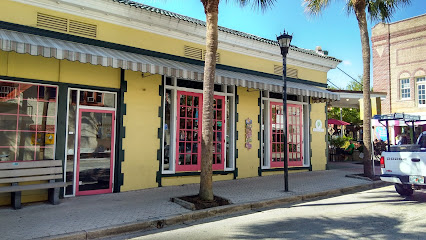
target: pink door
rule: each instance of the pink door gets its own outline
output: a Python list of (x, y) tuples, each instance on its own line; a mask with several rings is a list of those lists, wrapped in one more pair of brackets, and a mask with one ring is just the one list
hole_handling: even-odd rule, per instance
[(288, 104), (287, 107), (287, 113), (288, 117), (287, 123), (288, 145), (288, 156), (289, 166), (303, 166), (303, 142), (302, 138), (303, 134), (302, 130), (303, 124), (302, 109), (302, 105)]
[(106, 193), (112, 193), (112, 186), (114, 151), (115, 142), (114, 137), (115, 111), (106, 110), (80, 109), (79, 114), (79, 126), (78, 137), (76, 183), (76, 195), (86, 195)]
[(225, 139), (225, 135), (224, 128), (226, 127), (225, 122), (225, 115), (224, 111), (225, 107), (225, 96), (214, 96), (214, 124), (213, 129), (214, 133), (213, 138), (213, 161), (212, 170), (224, 170), (224, 163)]
[(271, 167), (284, 167), (283, 136), (283, 131), (287, 131), (288, 144), (287, 159), (289, 163), (289, 166), (303, 166), (302, 134), (302, 125), (303, 121), (302, 116), (302, 105), (287, 104), (287, 125), (284, 129), (283, 122), (283, 104), (278, 102), (271, 102), (270, 107), (270, 145)]
[[(202, 102), (203, 98), (201, 93), (197, 93), (178, 91), (177, 96), (178, 101), (177, 108), (177, 130), (176, 139), (177, 145), (176, 156), (177, 162), (176, 167), (176, 171), (199, 171), (201, 164), (201, 132), (202, 128), (201, 124), (202, 106)], [(224, 96), (214, 96), (214, 123), (213, 130), (214, 134), (213, 139), (214, 144), (213, 149), (213, 170), (223, 170), (224, 166), (224, 137), (225, 117), (224, 119), (225, 100)]]
[(177, 145), (176, 156), (177, 162), (176, 167), (176, 171), (197, 171), (200, 169), (201, 149), (201, 124), (202, 102), (202, 94), (178, 91), (177, 96), (178, 101), (177, 106), (177, 130), (176, 139)]

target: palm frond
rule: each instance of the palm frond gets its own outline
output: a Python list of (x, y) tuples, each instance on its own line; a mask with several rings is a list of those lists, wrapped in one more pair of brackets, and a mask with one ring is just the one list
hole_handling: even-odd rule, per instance
[[(263, 11), (273, 7), (277, 0), (231, 0), (234, 1), (242, 7), (244, 7), (248, 5), (250, 5), (254, 8), (252, 9), (259, 9)], [(230, 0), (226, 0), (226, 2), (232, 1)]]
[(318, 15), (329, 5), (331, 1), (329, 0), (303, 0), (303, 5), (305, 9), (305, 12), (312, 15)]
[(410, 4), (411, 0), (367, 0), (367, 10), (369, 17), (371, 21), (376, 21), (389, 22), (394, 12), (399, 8), (407, 5)]
[(354, 10), (353, 3), (352, 1), (348, 0), (346, 6), (346, 10), (348, 15), (351, 15), (349, 14), (353, 13)]

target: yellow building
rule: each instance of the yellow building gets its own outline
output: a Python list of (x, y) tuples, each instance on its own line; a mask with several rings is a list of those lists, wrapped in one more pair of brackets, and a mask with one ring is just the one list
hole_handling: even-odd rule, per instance
[[(12, 162), (55, 159), (64, 161), (64, 180), (68, 185), (63, 192), (64, 197), (135, 190), (155, 187), (199, 182), (203, 67), (205, 48), (205, 23), (199, 20), (125, 0), (36, 0), (3, 0), (0, 4), (0, 161)], [(284, 128), (289, 136), (288, 159), (290, 171), (326, 170), (326, 152), (326, 102), (338, 99), (338, 95), (325, 90), (328, 70), (335, 68), (341, 61), (323, 53), (291, 46), (288, 56), (288, 126), (282, 126), (282, 58), (276, 41), (220, 27), (215, 90), (214, 146), (213, 159), (214, 180), (227, 180), (283, 173), (282, 137)], [(23, 193), (22, 202), (42, 200), (47, 197), (42, 191), (27, 191)], [(10, 204), (9, 195), (4, 194), (0, 196), (0, 204)]]

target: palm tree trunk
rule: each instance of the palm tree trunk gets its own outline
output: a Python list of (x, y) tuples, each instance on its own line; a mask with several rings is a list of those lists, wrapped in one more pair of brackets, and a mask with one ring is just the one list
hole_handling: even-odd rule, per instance
[(203, 97), (202, 125), (201, 158), (200, 190), (199, 195), (202, 200), (213, 201), (212, 176), (212, 161), (213, 155), (212, 151), (213, 143), (213, 120), (214, 85), (216, 61), (216, 56), (218, 45), (218, 10), (219, 0), (211, 0), (209, 1), (202, 1), (205, 9), (207, 27), (206, 28), (206, 50), (204, 72)]
[(360, 32), (362, 46), (363, 68), (363, 93), (364, 109), (363, 132), (364, 152), (364, 156), (363, 160), (364, 164), (364, 175), (368, 177), (373, 177), (373, 171), (371, 159), (371, 118), (372, 112), (371, 108), (370, 87), (370, 51), (369, 36), (367, 26), (366, 12), (365, 11), (366, 4), (365, 0), (352, 0), (354, 7), (355, 14), (358, 21)]

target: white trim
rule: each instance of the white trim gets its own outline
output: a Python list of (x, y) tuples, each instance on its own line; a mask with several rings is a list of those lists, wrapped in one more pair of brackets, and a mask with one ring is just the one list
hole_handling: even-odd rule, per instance
[[(66, 127), (65, 146), (65, 153), (64, 160), (65, 158), (64, 169), (64, 182), (66, 182), (67, 165), (68, 147), (69, 124), (69, 115), (70, 97), (72, 89), (68, 89), (67, 96), (67, 103), (66, 120)], [(75, 186), (76, 179), (75, 170), (76, 172), (75, 159), (76, 154), (75, 152), (76, 146), (76, 142), (74, 139), (74, 146), (73, 173), (73, 183), (72, 194), (66, 194), (66, 187), (62, 188), (64, 189), (64, 197), (71, 197), (75, 196), (75, 190), (74, 186)], [(76, 135), (77, 129), (77, 127), (74, 131), (74, 136)], [(76, 110), (78, 107), (79, 101), (77, 101), (76, 106)], [(77, 120), (76, 123), (74, 124), (77, 124)]]
[[(425, 77), (423, 76), (419, 77), (415, 77), (415, 97), (416, 105), (420, 108), (424, 108), (426, 107), (426, 103), (424, 104), (420, 104), (419, 101), (420, 94), (419, 93), (419, 86), (425, 86), (425, 89), (422, 90), (426, 90), (426, 80), (420, 81), (419, 83), (418, 79), (425, 79)], [(426, 97), (426, 94), (425, 95)]]
[[(234, 171), (235, 169), (235, 144), (236, 146), (235, 137), (235, 95), (233, 94), (225, 97), (225, 105), (227, 101), (228, 96), (230, 98), (229, 107), (230, 111), (228, 112), (230, 113), (229, 120), (230, 125), (229, 142), (229, 159), (231, 163), (229, 168), (226, 167), (227, 163), (226, 146), (227, 142), (226, 137), (228, 134), (226, 125), (225, 128), (225, 146), (223, 146), (225, 150), (224, 153), (225, 156), (224, 161), (224, 171)], [(228, 117), (226, 105), (225, 106), (225, 119), (229, 118)], [(235, 93), (235, 88), (234, 91)]]
[[(73, 192), (72, 196), (76, 196), (77, 172), (77, 156), (78, 150), (77, 152), (78, 146), (78, 131), (80, 127), (78, 114), (79, 112), (80, 103), (79, 99), (80, 91), (79, 89), (70, 89), (69, 87), (70, 93), (72, 90), (76, 90), (77, 91), (76, 96), (76, 100), (75, 119), (75, 124), (74, 143), (74, 151), (73, 176), (73, 183), (72, 192)], [(69, 113), (67, 111), (67, 122), (68, 120), (68, 115)], [(70, 94), (66, 97), (70, 98)], [(66, 150), (67, 152), (67, 147)]]
[[(400, 100), (410, 100), (411, 98), (411, 85), (410, 83), (411, 79), (409, 78), (403, 78), (399, 79), (399, 88)], [(408, 97), (403, 97), (403, 93), (402, 91), (408, 89), (408, 93), (404, 93), (405, 94), (410, 96)], [(407, 85), (409, 86), (407, 87), (402, 87), (402, 84)], [(405, 81), (405, 83), (402, 83), (402, 81)]]
[[(174, 157), (176, 152), (175, 151), (174, 147), (175, 145), (173, 140), (175, 136), (175, 126), (176, 124), (174, 120), (175, 106), (175, 101), (173, 100), (175, 96), (174, 91), (173, 89), (169, 89), (164, 87), (163, 90), (163, 96), (162, 107), (163, 111), (162, 126), (162, 137), (161, 141), (162, 147), (162, 155), (161, 162), (162, 160), (161, 170), (162, 174), (174, 174), (175, 172), (175, 164), (171, 164), (175, 162)], [(166, 91), (169, 90), (171, 91), (170, 99), (172, 100), (171, 110), (170, 113), (170, 125), (172, 126), (168, 126), (170, 133), (169, 154), (169, 170), (164, 169), (165, 164), (164, 160), (165, 160), (164, 150), (165, 151), (164, 147), (165, 137), (165, 128), (164, 128), (166, 120), (165, 117), (165, 113)], [(163, 76), (163, 83), (165, 87), (166, 78), (167, 77)]]
[[(177, 91), (176, 89), (172, 89), (172, 97), (171, 95), (173, 112), (171, 115), (173, 129), (171, 129), (171, 143), (172, 153), (172, 157), (169, 161), (169, 164), (173, 163), (172, 169), (174, 174), (176, 171), (176, 166), (178, 163), (178, 159), (176, 159), (177, 151), (176, 153), (177, 147), (178, 147), (176, 142), (177, 136), (177, 130), (176, 132), (177, 126), (177, 114), (178, 110), (177, 107)], [(176, 79), (174, 80), (175, 84), (176, 84)]]
[(303, 133), (302, 138), (303, 136), (303, 148), (304, 152), (303, 161), (303, 166), (305, 167), (309, 167), (311, 162), (310, 145), (311, 140), (310, 137), (310, 117), (309, 104), (305, 105), (303, 105), (302, 110), (304, 115), (303, 116), (303, 128), (302, 126)]
[[(224, 154), (224, 167), (223, 171), (234, 171), (236, 166), (235, 165), (235, 137), (235, 88), (232, 93), (228, 93), (226, 87), (224, 92), (214, 92), (214, 95), (219, 96), (224, 96), (225, 98), (224, 106), (225, 118), (224, 134), (225, 142), (225, 146), (222, 146)], [(176, 156), (176, 142), (177, 116), (177, 91), (181, 91), (197, 93), (202, 94), (204, 90), (189, 88), (177, 87), (177, 78), (173, 76), (172, 81), (173, 86), (171, 85), (165, 85), (166, 79), (165, 77), (163, 81), (165, 87), (163, 92), (164, 96), (167, 89), (172, 91), (171, 101), (172, 99), (171, 119), (170, 138), (171, 138), (169, 151), (171, 151), (172, 156), (169, 160), (169, 170), (164, 170), (164, 147), (162, 153), (162, 163), (161, 170), (162, 174), (176, 174), (175, 166), (178, 164)], [(226, 148), (227, 140), (226, 142), (227, 128), (226, 124), (227, 116), (227, 99), (228, 97), (232, 98), (230, 103), (232, 107), (230, 113), (231, 115), (229, 119), (231, 122), (230, 128), (231, 132), (229, 140), (230, 144), (229, 148), (230, 160), (232, 161), (231, 168), (226, 168)], [(160, 143), (164, 145), (164, 128), (165, 118), (163, 117), (163, 138)], [(163, 116), (165, 115), (165, 97), (162, 103), (163, 109)], [(170, 164), (173, 162), (175, 164)]]
[[(261, 149), (261, 157), (261, 169), (271, 169), (271, 160), (270, 153), (271, 149), (270, 142), (270, 102), (282, 103), (282, 99), (271, 98), (262, 96), (261, 101), (264, 106), (264, 112), (265, 113), (261, 112), (262, 117), (264, 117), (264, 124), (263, 135), (262, 132), (262, 123), (261, 126), (261, 138), (260, 147), (262, 150), (262, 142), (264, 145), (263, 152)], [(302, 106), (301, 117), (302, 121), (302, 125), (301, 130), (302, 131), (301, 138), (301, 149), (303, 150), (302, 155), (302, 167), (310, 167), (310, 162), (309, 143), (310, 139), (308, 134), (308, 139), (306, 139), (305, 133), (309, 134), (309, 103), (304, 102), (294, 101), (287, 100), (287, 104), (293, 104)], [(305, 165), (306, 157), (308, 159)], [(304, 113), (307, 111), (308, 115)], [(266, 165), (263, 163), (267, 163)]]
[[(114, 186), (114, 176), (115, 170), (116, 152), (117, 150), (115, 145), (117, 136), (117, 103), (118, 101), (116, 92), (97, 90), (82, 88), (68, 88), (67, 102), (66, 123), (65, 151), (64, 181), (66, 181), (66, 165), (68, 153), (69, 116), (70, 96), (72, 91), (77, 91), (76, 100), (75, 122), (74, 147), (73, 182), (73, 186), (72, 190), (73, 194), (66, 195), (66, 187), (64, 187), (64, 197), (74, 197), (76, 193), (75, 191), (77, 180), (76, 178), (77, 164), (78, 134), (80, 129), (79, 122), (79, 113), (80, 109), (91, 110), (103, 110), (110, 111), (114, 112), (114, 117), (113, 121), (114, 127), (114, 143), (111, 147), (111, 154), (113, 163), (113, 167), (110, 170), (110, 175), (112, 175), (112, 179), (111, 186), (113, 192)], [(106, 93), (114, 95), (114, 108), (108, 107), (88, 106), (84, 105), (80, 105), (80, 101), (79, 97), (80, 95), (80, 91)]]
[[(270, 164), (271, 162), (270, 149), (271, 151), (270, 140), (270, 102), (269, 100), (261, 99), (262, 103), (264, 100), (264, 114), (265, 118), (264, 125), (264, 131), (262, 135), (264, 135), (264, 146), (263, 150), (265, 159), (262, 159), (262, 164), (261, 168), (264, 169), (269, 169), (271, 168)], [(265, 166), (264, 162), (265, 163), (267, 164)]]

